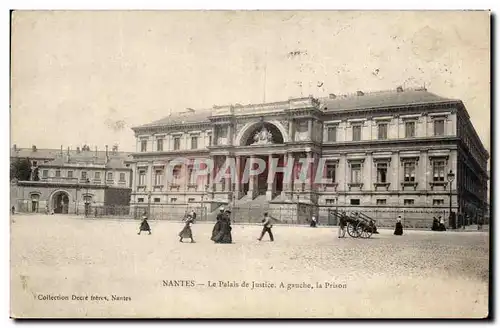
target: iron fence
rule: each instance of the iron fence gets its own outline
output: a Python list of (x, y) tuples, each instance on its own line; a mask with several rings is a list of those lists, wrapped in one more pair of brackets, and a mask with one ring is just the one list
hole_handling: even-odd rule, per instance
[[(315, 215), (319, 225), (327, 225), (334, 226), (339, 225), (333, 211), (345, 212), (349, 215), (355, 212), (359, 212), (376, 221), (377, 227), (394, 227), (397, 217), (401, 216), (404, 227), (411, 228), (430, 228), (434, 218), (443, 218), (446, 226), (450, 227), (449, 217), (449, 210), (442, 207), (376, 207), (342, 206), (335, 207), (310, 204), (294, 204), (290, 203), (276, 204), (256, 204), (254, 205), (225, 207), (231, 209), (231, 220), (235, 223), (260, 223), (266, 212), (273, 218), (276, 224), (308, 224), (311, 220), (312, 216)], [(150, 220), (170, 220), (174, 221), (181, 220), (191, 211), (196, 211), (198, 221), (215, 221), (219, 210), (215, 208), (212, 212), (196, 204), (147, 205), (135, 206), (92, 206), (89, 211), (88, 216), (98, 218), (110, 217), (127, 219), (140, 219), (146, 214)], [(475, 224), (472, 220), (469, 224)]]

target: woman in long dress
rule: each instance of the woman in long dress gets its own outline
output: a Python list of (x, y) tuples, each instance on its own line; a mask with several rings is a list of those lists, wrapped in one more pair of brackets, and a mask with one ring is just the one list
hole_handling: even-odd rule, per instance
[(216, 218), (216, 222), (213, 228), (212, 233), (211, 240), (215, 242), (216, 242), (215, 238), (219, 233), (221, 229), (222, 219), (222, 218), (224, 214), (224, 208), (222, 208)]
[(218, 233), (211, 239), (216, 243), (221, 243), (228, 244), (232, 243), (232, 236), (231, 231), (232, 229), (230, 219), (230, 211), (226, 210), (220, 221), (220, 229)]
[(180, 240), (178, 241), (183, 242), (183, 238), (189, 238), (191, 239), (191, 243), (195, 243), (192, 232), (191, 227), (194, 221), (194, 218), (190, 215), (189, 215), (186, 220), (184, 228), (183, 228), (179, 234)]
[(138, 233), (138, 235), (140, 235), (142, 231), (148, 231), (150, 236), (151, 234), (151, 229), (148, 223), (147, 218), (146, 216), (143, 216), (143, 221), (141, 222), (140, 229)]
[(401, 221), (401, 216), (398, 216), (395, 228), (394, 235), (403, 235), (403, 227)]

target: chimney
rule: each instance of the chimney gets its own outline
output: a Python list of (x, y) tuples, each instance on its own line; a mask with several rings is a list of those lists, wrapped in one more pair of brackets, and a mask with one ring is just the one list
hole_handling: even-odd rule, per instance
[(35, 152), (37, 151), (36, 145), (33, 145), (32, 147), (32, 151)]
[(398, 94), (400, 92), (403, 92), (403, 87), (402, 86), (398, 86), (396, 90), (397, 90)]
[(113, 154), (116, 155), (118, 151), (118, 145), (114, 145), (112, 149)]
[(357, 91), (357, 96), (363, 96), (364, 95), (363, 91)]
[(77, 147), (76, 150), (76, 151), (79, 155), (80, 151), (80, 147)]
[(70, 148), (68, 145), (67, 150), (67, 163), (71, 162), (70, 161)]
[(13, 146), (13, 150), (16, 151), (17, 151), (17, 146), (15, 143)]
[(95, 157), (98, 158), (98, 149), (96, 145), (95, 148)]
[(106, 148), (105, 153), (105, 162), (107, 163), (109, 161), (108, 150), (108, 145), (105, 145), (105, 150)]
[(329, 94), (329, 99), (336, 99), (336, 95), (332, 93)]

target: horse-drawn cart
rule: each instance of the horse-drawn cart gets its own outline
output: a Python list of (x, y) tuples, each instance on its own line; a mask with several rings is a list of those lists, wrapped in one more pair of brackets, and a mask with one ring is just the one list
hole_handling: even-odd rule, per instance
[(373, 233), (378, 233), (375, 224), (375, 220), (360, 212), (353, 212), (349, 214), (345, 212), (332, 211), (333, 215), (338, 219), (338, 222), (343, 221), (345, 222), (347, 232), (351, 237), (356, 238), (370, 238)]

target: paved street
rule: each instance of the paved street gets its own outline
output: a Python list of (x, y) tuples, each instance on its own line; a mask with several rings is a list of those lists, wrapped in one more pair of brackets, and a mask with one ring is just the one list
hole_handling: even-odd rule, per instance
[[(184, 225), (170, 222), (150, 222), (154, 234), (137, 236), (139, 222), (112, 220), (87, 220), (82, 218), (59, 216), (16, 215), (11, 226), (11, 275), (13, 316), (43, 317), (103, 317), (110, 316), (133, 317), (414, 317), (482, 317), (487, 315), (489, 234), (485, 232), (438, 232), (409, 230), (402, 236), (394, 236), (391, 230), (380, 229), (380, 233), (367, 240), (350, 238), (338, 239), (336, 228), (319, 228), (280, 226), (273, 228), (276, 242), (257, 242), (261, 227), (255, 226), (233, 226), (233, 245), (214, 244), (209, 240), (212, 224), (198, 223), (192, 227), (197, 244), (179, 243), (177, 235)], [(69, 300), (39, 300), (45, 296), (69, 296)], [(89, 300), (72, 300), (72, 295), (80, 297), (88, 296)], [(108, 300), (90, 300), (91, 296), (107, 297)], [(257, 282), (259, 287), (251, 290), (252, 282)], [(249, 287), (241, 287), (244, 281), (249, 282)], [(112, 300), (111, 294), (123, 298)]]

